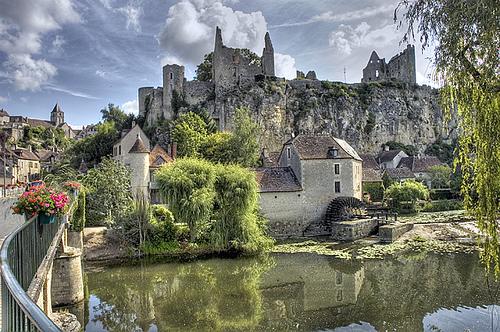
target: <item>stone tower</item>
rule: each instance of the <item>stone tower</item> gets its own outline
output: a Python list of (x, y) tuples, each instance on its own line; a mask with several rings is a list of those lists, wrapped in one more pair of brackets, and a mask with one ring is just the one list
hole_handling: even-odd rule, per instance
[(137, 198), (141, 198), (141, 196), (148, 198), (149, 188), (149, 156), (150, 152), (142, 140), (140, 134), (137, 134), (136, 140), (129, 152), (128, 161), (129, 166), (131, 170), (131, 188), (133, 196)]
[(263, 50), (262, 61), (262, 66), (263, 74), (266, 76), (275, 76), (274, 57), (274, 51), (270, 36), (268, 31), (265, 36), (265, 46)]
[[(139, 116), (145, 116), (146, 114), (147, 109), (149, 105), (146, 105), (147, 96), (151, 94), (154, 89), (153, 87), (142, 87), (138, 89), (138, 98)], [(152, 103), (149, 99), (148, 104)]]
[(51, 113), (50, 120), (55, 126), (58, 126), (64, 123), (64, 113), (58, 104), (57, 102)]
[(172, 101), (174, 90), (179, 96), (183, 96), (184, 80), (184, 73), (185, 69), (184, 66), (179, 65), (175, 64), (165, 65), (163, 68), (163, 101), (164, 117), (169, 120), (174, 118), (172, 106)]

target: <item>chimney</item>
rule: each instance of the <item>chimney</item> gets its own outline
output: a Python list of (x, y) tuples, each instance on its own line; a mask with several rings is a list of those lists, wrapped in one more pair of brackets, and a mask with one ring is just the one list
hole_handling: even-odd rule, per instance
[(175, 160), (176, 159), (177, 149), (177, 144), (176, 142), (172, 142), (171, 147), (171, 158)]
[(268, 158), (269, 157), (269, 153), (267, 148), (263, 148), (262, 151), (262, 155), (264, 158)]
[(32, 146), (30, 145), (28, 145), (28, 151), (32, 152)]
[(388, 145), (384, 145), (384, 151), (389, 151), (390, 150)]

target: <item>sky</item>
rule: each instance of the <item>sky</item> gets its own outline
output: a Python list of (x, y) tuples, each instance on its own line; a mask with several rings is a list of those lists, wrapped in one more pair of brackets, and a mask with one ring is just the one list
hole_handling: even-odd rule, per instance
[[(359, 82), (372, 50), (388, 60), (407, 46), (400, 43), (404, 31), (395, 27), (393, 16), (398, 0), (116, 0), (0, 0), (0, 107), (12, 114), (47, 119), (55, 103), (59, 103), (65, 113), (65, 120), (74, 127), (99, 122), (101, 115), (99, 111), (109, 103), (121, 106), (127, 112), (137, 113), (137, 89), (142, 86), (161, 86), (162, 66), (168, 63), (183, 64), (186, 68), (186, 79), (192, 79), (197, 65), (203, 60), (203, 56), (213, 50), (215, 27), (220, 25), (225, 46), (249, 48), (261, 56), (265, 33), (269, 31), (275, 51), (276, 76), (294, 78), (297, 69), (304, 72), (315, 70), (318, 78), (336, 81)], [(417, 83), (432, 85), (431, 48), (424, 51), (416, 42)]]

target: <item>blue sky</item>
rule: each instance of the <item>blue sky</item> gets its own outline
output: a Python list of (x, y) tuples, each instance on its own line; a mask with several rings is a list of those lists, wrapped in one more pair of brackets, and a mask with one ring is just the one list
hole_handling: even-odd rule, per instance
[[(320, 79), (344, 81), (344, 66), (348, 82), (359, 82), (362, 71), (373, 49), (388, 60), (406, 46), (399, 44), (402, 34), (392, 22), (393, 12), (398, 0), (184, 0), (180, 1), (158, 0), (0, 0), (0, 107), (5, 109), (12, 115), (22, 115), (47, 119), (55, 103), (59, 102), (65, 113), (67, 122), (73, 125), (81, 125), (98, 122), (100, 118), (99, 110), (109, 103), (120, 105), (128, 112), (137, 112), (137, 87), (161, 85), (161, 68), (163, 64), (176, 62), (186, 66), (186, 77), (191, 79), (204, 54), (212, 50), (215, 26), (221, 26), (225, 45), (249, 48), (261, 54), (265, 32), (269, 30), (275, 50), (275, 61), (278, 75), (293, 78), (297, 69), (302, 71), (315, 70)], [(428, 83), (432, 68), (429, 63), (430, 50), (423, 53), (417, 44), (417, 82)]]

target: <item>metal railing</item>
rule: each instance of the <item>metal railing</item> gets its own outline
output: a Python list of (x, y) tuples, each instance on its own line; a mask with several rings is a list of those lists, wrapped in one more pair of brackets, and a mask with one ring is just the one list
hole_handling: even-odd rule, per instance
[(2, 332), (47, 331), (61, 331), (40, 307), (35, 303), (43, 290), (46, 278), (68, 220), (66, 216), (56, 218), (56, 222), (52, 224), (41, 224), (36, 216), (24, 223), (6, 238), (0, 250), (0, 256), (2, 304)]

